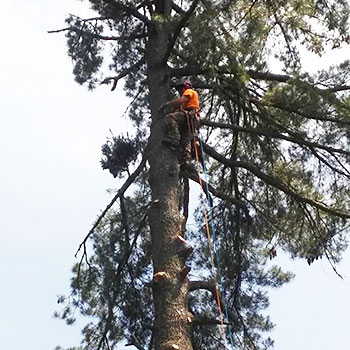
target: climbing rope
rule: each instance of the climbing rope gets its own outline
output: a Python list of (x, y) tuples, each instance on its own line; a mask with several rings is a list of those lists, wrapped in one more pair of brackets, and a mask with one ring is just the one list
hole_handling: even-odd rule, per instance
[[(206, 200), (203, 195), (201, 196), (203, 207), (203, 214), (205, 222), (205, 227), (208, 240), (209, 251), (211, 264), (213, 269), (216, 269), (217, 272), (215, 276), (215, 292), (221, 326), (220, 333), (225, 343), (225, 347), (228, 348), (226, 336), (223, 329), (225, 316), (229, 323), (228, 309), (221, 292), (219, 286), (222, 285), (222, 278), (220, 260), (219, 252), (216, 248), (216, 235), (213, 223), (213, 212), (212, 203), (210, 202), (210, 198), (208, 182), (208, 175), (204, 160), (204, 153), (203, 144), (201, 138), (195, 130), (195, 127), (192, 118), (187, 115), (188, 130), (193, 134), (194, 144), (193, 149), (194, 147), (195, 158), (198, 166), (201, 163), (205, 180), (203, 184), (203, 181), (198, 172), (199, 183), (202, 190), (202, 194), (204, 193)], [(230, 323), (227, 326), (227, 331), (231, 347), (234, 349), (234, 343)], [(198, 139), (200, 147), (200, 153), (199, 150), (195, 139)]]

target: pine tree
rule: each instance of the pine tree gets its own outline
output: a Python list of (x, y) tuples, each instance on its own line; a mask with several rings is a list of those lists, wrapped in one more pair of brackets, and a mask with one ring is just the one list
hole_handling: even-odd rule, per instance
[[(135, 137), (114, 137), (103, 146), (102, 167), (125, 181), (80, 246), (83, 253), (80, 263), (74, 267), (71, 296), (58, 300), (66, 306), (58, 315), (71, 324), (77, 311), (91, 320), (84, 329), (84, 345), (89, 349), (114, 349), (122, 338), (139, 349), (169, 350), (212, 349), (224, 348), (226, 341), (233, 339), (236, 349), (265, 349), (273, 347), (273, 340), (262, 335), (274, 326), (262, 312), (269, 304), (268, 289), (278, 287), (289, 281), (293, 276), (270, 263), (279, 249), (287, 252), (294, 258), (303, 258), (310, 264), (316, 259), (326, 257), (334, 268), (346, 246), (346, 236), (349, 217), (349, 144), (350, 106), (348, 90), (349, 61), (311, 75), (302, 69), (300, 55), (301, 49), (321, 55), (327, 47), (333, 49), (349, 42), (348, 29), (349, 8), (346, 1), (270, 0), (261, 1), (157, 0), (88, 0), (98, 16), (84, 19), (72, 15), (66, 20), (68, 27), (57, 31), (65, 31), (76, 81), (93, 89), (98, 83), (112, 84), (112, 92), (123, 79), (125, 93), (132, 101), (128, 114), (135, 126)], [(201, 143), (208, 175), (206, 179), (192, 167), (183, 165), (176, 152), (162, 143), (168, 129), (160, 107), (174, 96), (172, 88), (177, 80), (190, 79), (201, 97), (202, 114)], [(185, 226), (189, 213), (189, 191), (196, 182), (212, 194), (212, 208), (199, 204), (195, 214), (197, 225)], [(185, 236), (195, 249), (189, 257), (178, 236)]]

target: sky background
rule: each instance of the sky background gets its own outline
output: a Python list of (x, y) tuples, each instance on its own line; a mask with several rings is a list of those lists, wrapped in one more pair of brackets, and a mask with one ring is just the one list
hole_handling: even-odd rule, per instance
[[(65, 16), (71, 13), (84, 17), (90, 15), (87, 2), (71, 0), (0, 0), (0, 33), (1, 38), (0, 57), (0, 246), (0, 274), (1, 278), (0, 301), (0, 350), (52, 350), (58, 345), (65, 347), (79, 345), (82, 322), (69, 327), (63, 322), (52, 317), (54, 311), (59, 310), (57, 295), (68, 293), (71, 267), (76, 261), (74, 255), (80, 243), (97, 217), (113, 196), (106, 189), (119, 188), (116, 180), (100, 167), (101, 147), (110, 135), (110, 129), (116, 135), (132, 127), (122, 115), (128, 103), (119, 87), (113, 94), (108, 86), (102, 86), (92, 92), (74, 83), (71, 63), (66, 54), (64, 34), (47, 34), (47, 30), (63, 28)], [(336, 276), (326, 261), (318, 261), (310, 266), (304, 261), (291, 262), (281, 253), (275, 261), (296, 274), (296, 278), (288, 285), (271, 293), (271, 305), (268, 311), (277, 328), (270, 334), (275, 340), (275, 350), (348, 350), (350, 339), (350, 259), (348, 250), (338, 270), (344, 277), (343, 281)], [(343, 50), (331, 53), (321, 60), (308, 56), (304, 65), (310, 70), (349, 59), (349, 47)]]

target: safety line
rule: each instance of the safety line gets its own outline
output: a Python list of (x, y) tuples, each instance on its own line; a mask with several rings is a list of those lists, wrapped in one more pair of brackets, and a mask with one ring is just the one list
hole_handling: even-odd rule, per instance
[[(211, 228), (213, 242), (214, 254), (216, 258), (216, 265), (218, 276), (219, 284), (218, 289), (222, 283), (223, 277), (222, 279), (221, 268), (219, 253), (216, 248), (216, 232), (213, 223), (213, 217), (212, 210), (210, 210), (209, 212), (210, 226), (210, 230)], [(206, 182), (205, 180), (206, 191), (209, 196), (209, 188), (208, 184), (209, 182), (207, 170), (205, 165), (204, 156), (204, 151), (202, 139), (198, 136), (199, 141), (201, 149), (201, 155), (202, 159), (203, 171), (205, 178)], [(230, 324), (228, 324), (227, 327), (229, 337), (232, 348), (234, 348), (233, 334), (232, 333)], [(228, 322), (229, 322), (228, 308), (226, 303), (223, 297), (221, 297), (224, 309), (224, 313), (226, 317)], [(210, 204), (209, 202), (208, 200), (208, 204)]]
[[(194, 145), (195, 157), (198, 165), (200, 162), (202, 166), (205, 179), (205, 186), (199, 174), (198, 174), (200, 186), (206, 197), (206, 204), (202, 195), (203, 210), (205, 221), (205, 225), (207, 234), (210, 256), (211, 263), (214, 269), (216, 266), (217, 273), (215, 277), (215, 282), (216, 296), (220, 318), (221, 326), (224, 326), (224, 314), (229, 322), (227, 305), (221, 295), (219, 287), (222, 282), (221, 267), (220, 263), (219, 254), (216, 248), (216, 235), (215, 230), (213, 224), (213, 220), (212, 209), (209, 197), (208, 177), (203, 155), (204, 155), (204, 151), (202, 141), (200, 137), (196, 135), (199, 141), (201, 150), (200, 154), (201, 156), (201, 163), (199, 159), (199, 154), (197, 146), (194, 139)], [(234, 345), (233, 336), (231, 331), (231, 327), (228, 323), (227, 330), (230, 342), (232, 349), (234, 349)], [(225, 341), (225, 345), (227, 348), (227, 340), (226, 336), (221, 332), (224, 330), (220, 330), (221, 336), (222, 334)], [(191, 130), (195, 130), (194, 125), (192, 125), (193, 129)], [(187, 117), (188, 124), (190, 118)], [(224, 308), (224, 312), (222, 309), (222, 304)], [(211, 208), (211, 210), (207, 210), (207, 208)], [(215, 261), (213, 260), (215, 255)]]
[[(208, 183), (207, 169), (206, 168), (203, 156), (204, 152), (201, 138), (197, 135), (195, 135), (196, 130), (193, 119), (189, 113), (185, 113), (189, 133), (192, 137), (194, 151), (197, 165), (200, 163), (197, 145), (195, 138), (198, 138), (201, 148), (201, 165), (202, 165), (205, 178), (205, 187), (199, 173), (198, 175), (200, 186), (206, 197), (206, 203), (202, 195), (203, 210), (204, 214), (206, 231), (207, 233), (210, 258), (213, 269), (216, 267), (217, 272), (215, 275), (215, 290), (221, 326), (219, 330), (222, 337), (225, 343), (225, 347), (227, 348), (227, 338), (223, 331), (224, 321), (224, 314), (229, 322), (227, 305), (226, 304), (221, 296), (219, 285), (222, 281), (220, 262), (219, 256), (216, 247), (216, 239), (215, 230), (213, 225), (212, 208), (209, 198), (210, 198)], [(227, 328), (231, 346), (233, 350), (234, 348), (233, 336), (229, 325), (228, 323)], [(214, 255), (216, 261), (216, 265), (215, 267)], [(224, 313), (223, 312), (222, 305), (224, 306)], [(211, 210), (207, 210), (207, 208), (211, 208)], [(212, 233), (212, 239), (210, 231)]]
[[(204, 191), (204, 186), (203, 181), (198, 173), (199, 182), (202, 191), (201, 196), (206, 231), (207, 235), (208, 243), (209, 248), (210, 260), (213, 270), (215, 269), (215, 261), (213, 251), (214, 251), (210, 234), (210, 227), (208, 213), (207, 209), (208, 203), (208, 198), (205, 200), (203, 195)], [(215, 296), (218, 307), (220, 322), (222, 327), (219, 328), (220, 334), (225, 344), (226, 349), (227, 347), (227, 339), (223, 329), (224, 324), (224, 320), (223, 311), (221, 305), (222, 305), (220, 291), (218, 287), (218, 283), (217, 274), (214, 275), (215, 281), (214, 279), (215, 287)], [(194, 123), (190, 115), (186, 113), (187, 126), (191, 137), (191, 141), (195, 142), (195, 128)], [(199, 163), (199, 156), (198, 152), (197, 145), (194, 143), (193, 146), (197, 163), (197, 166)]]

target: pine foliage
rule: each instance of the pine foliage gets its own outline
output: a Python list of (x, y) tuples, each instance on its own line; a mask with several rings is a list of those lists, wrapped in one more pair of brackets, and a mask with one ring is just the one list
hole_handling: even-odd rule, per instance
[[(279, 287), (291, 280), (292, 274), (272, 264), (277, 252), (283, 251), (310, 264), (316, 259), (325, 258), (335, 267), (347, 245), (350, 195), (349, 188), (350, 171), (349, 128), (350, 122), (349, 61), (314, 73), (304, 72), (300, 52), (310, 52), (322, 55), (326, 49), (335, 49), (349, 42), (349, 8), (347, 2), (340, 0), (320, 1), (298, 0), (256, 1), (236, 0), (126, 1), (89, 0), (90, 5), (97, 15), (93, 20), (70, 16), (67, 20), (68, 53), (74, 64), (73, 72), (77, 82), (94, 89), (97, 83), (112, 84), (112, 91), (122, 78), (125, 92), (132, 102), (129, 115), (137, 131), (136, 140), (117, 136), (103, 146), (102, 168), (109, 170), (114, 177), (127, 179), (140, 154), (147, 154), (147, 142), (156, 112), (152, 104), (157, 87), (152, 85), (149, 73), (147, 50), (151, 38), (168, 34), (166, 54), (156, 48), (152, 55), (163, 55), (169, 84), (183, 78), (190, 79), (201, 97), (202, 134), (205, 157), (214, 202), (212, 223), (216, 233), (216, 249), (221, 269), (220, 283), (237, 349), (269, 349), (274, 345), (267, 333), (274, 326), (265, 311), (269, 304), (268, 289)], [(59, 299), (65, 306), (58, 315), (71, 324), (77, 311), (90, 320), (84, 331), (84, 345), (89, 349), (115, 349), (118, 342), (125, 339), (140, 350), (153, 348), (152, 244), (147, 218), (152, 202), (147, 177), (149, 168), (145, 166), (138, 179), (134, 181), (134, 193), (129, 196), (120, 195), (118, 207), (108, 212), (91, 235), (92, 249), (73, 270), (71, 297)], [(218, 349), (221, 343), (219, 328), (215, 323), (219, 317), (213, 290), (214, 272), (210, 262), (208, 243), (204, 230), (203, 214), (199, 208), (196, 213), (196, 225), (187, 228), (187, 238), (194, 246), (191, 265), (188, 308), (195, 319), (192, 330), (193, 349)], [(183, 174), (179, 187), (183, 194), (178, 205), (182, 211), (187, 177)], [(164, 28), (171, 28), (170, 34), (165, 32)], [(168, 98), (174, 97), (169, 89)]]

